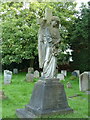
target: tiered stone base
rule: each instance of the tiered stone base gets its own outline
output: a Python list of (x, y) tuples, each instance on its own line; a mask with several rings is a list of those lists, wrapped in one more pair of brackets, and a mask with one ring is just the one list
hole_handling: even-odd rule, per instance
[(33, 92), (31, 98), (30, 103), (27, 105), (26, 105), (24, 109), (18, 109), (16, 110), (16, 114), (18, 117), (19, 118), (35, 118), (48, 116), (62, 114), (72, 112), (74, 111), (68, 106), (68, 104), (66, 96), (64, 89), (64, 86), (60, 83), (58, 79), (46, 79), (44, 80), (40, 80), (35, 84)]

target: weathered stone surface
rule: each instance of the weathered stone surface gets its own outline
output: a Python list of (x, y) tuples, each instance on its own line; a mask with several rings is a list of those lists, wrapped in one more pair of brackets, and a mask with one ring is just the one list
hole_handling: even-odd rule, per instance
[(67, 88), (72, 88), (72, 86), (70, 82), (67, 83)]
[(6, 99), (7, 98), (2, 90), (1, 92), (0, 90), (0, 100)]
[(90, 72), (83, 72), (79, 77), (79, 87), (80, 91), (90, 91)]
[(28, 69), (28, 73), (26, 75), (26, 81), (31, 82), (33, 82), (34, 76), (34, 68), (30, 67)]
[(65, 70), (61, 70), (61, 74), (64, 74), (64, 76), (67, 76), (67, 71)]
[(36, 70), (34, 73), (34, 78), (39, 78), (39, 72)]
[(38, 34), (38, 50), (39, 56), (38, 54), (39, 58), (39, 67), (43, 69), (43, 77), (46, 78), (52, 78), (56, 77), (57, 60), (57, 57), (59, 53), (58, 47), (59, 49), (58, 44), (60, 43), (61, 39), (60, 40), (59, 24), (59, 17), (57, 16), (52, 16), (52, 10), (50, 8), (46, 8), (45, 13), (45, 18), (44, 18), (38, 22), (40, 24), (40, 28)]
[(80, 74), (80, 70), (74, 70), (77, 74), (78, 77)]
[(73, 76), (78, 77), (78, 76), (77, 72), (73, 71), (72, 74)]
[(26, 81), (31, 82), (33, 82), (34, 76), (34, 74), (29, 73), (27, 74), (26, 75)]
[(13, 71), (14, 74), (18, 74), (18, 69), (16, 68), (14, 68)]
[(28, 73), (34, 73), (34, 68), (30, 67), (28, 69)]
[(12, 76), (12, 72), (8, 70), (4, 70), (4, 84), (10, 84), (11, 82)]
[(74, 70), (72, 73), (73, 76), (79, 77), (80, 73), (80, 71), (78, 70)]
[(43, 72), (41, 72), (41, 77), (43, 77)]
[(47, 79), (43, 80), (39, 80), (35, 85), (31, 98), (30, 103), (27, 105), (26, 105), (24, 109), (20, 109), (16, 110), (16, 113), (19, 118), (32, 118), (41, 117), (53, 115), (72, 112), (73, 111), (68, 105), (67, 99), (66, 96), (64, 89), (64, 87), (59, 81), (59, 79)]
[(64, 80), (64, 74), (57, 74), (57, 78), (60, 80)]

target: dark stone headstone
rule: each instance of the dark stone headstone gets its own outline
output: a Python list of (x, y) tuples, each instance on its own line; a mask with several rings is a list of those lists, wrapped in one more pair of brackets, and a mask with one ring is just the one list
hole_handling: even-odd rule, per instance
[(77, 72), (72, 72), (72, 74), (73, 76), (78, 77), (78, 76)]
[(66, 96), (64, 89), (64, 85), (62, 85), (59, 81), (59, 79), (46, 79), (44, 80), (39, 80), (35, 85), (31, 98), (30, 103), (27, 105), (26, 105), (24, 109), (17, 109), (16, 111), (16, 115), (20, 118), (34, 118), (47, 116), (59, 114), (72, 112), (73, 111), (68, 105), (68, 104)]

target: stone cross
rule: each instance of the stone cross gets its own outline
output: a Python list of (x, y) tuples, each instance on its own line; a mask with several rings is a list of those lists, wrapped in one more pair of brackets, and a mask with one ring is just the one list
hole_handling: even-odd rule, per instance
[(46, 8), (45, 11), (45, 19), (49, 22), (51, 20), (52, 16), (52, 10), (50, 8)]
[(52, 10), (50, 8), (46, 8), (45, 10), (45, 14), (44, 18), (37, 18), (37, 24), (41, 24), (42, 20), (45, 19), (48, 21), (46, 22), (50, 22), (50, 21), (52, 17)]

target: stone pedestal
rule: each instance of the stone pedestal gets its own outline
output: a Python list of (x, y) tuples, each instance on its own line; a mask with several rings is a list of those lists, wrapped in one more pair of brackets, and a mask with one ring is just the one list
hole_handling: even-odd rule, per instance
[(24, 109), (17, 109), (16, 111), (16, 115), (20, 118), (32, 118), (43, 117), (53, 115), (66, 113), (73, 112), (73, 111), (68, 105), (67, 99), (66, 96), (64, 89), (64, 87), (59, 81), (59, 79), (46, 79), (44, 80), (39, 80), (35, 85), (31, 98), (30, 103), (27, 105), (26, 105)]

